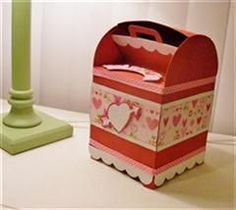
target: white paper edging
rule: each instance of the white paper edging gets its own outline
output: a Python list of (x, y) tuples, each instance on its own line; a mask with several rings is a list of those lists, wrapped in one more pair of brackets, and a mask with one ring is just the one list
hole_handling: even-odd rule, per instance
[(150, 173), (146, 171), (140, 169), (134, 165), (129, 164), (126, 162), (108, 153), (89, 145), (89, 150), (91, 157), (97, 160), (101, 159), (105, 164), (110, 165), (114, 165), (115, 168), (120, 171), (126, 171), (128, 175), (134, 178), (138, 177), (143, 184), (146, 185), (150, 184), (154, 178), (155, 185), (158, 187), (162, 185), (167, 180), (169, 180), (173, 178), (178, 174), (182, 174), (186, 169), (190, 169), (194, 167), (196, 164), (200, 164), (203, 163), (204, 159), (205, 151), (201, 152), (194, 156), (186, 160), (182, 161), (182, 162), (171, 167), (166, 170), (156, 174)]
[(201, 152), (196, 155), (166, 170), (156, 175), (154, 181), (156, 186), (161, 186), (167, 180), (169, 180), (173, 178), (177, 175), (179, 175), (186, 171), (187, 169), (191, 169), (198, 164), (198, 165), (203, 163), (204, 161), (205, 151)]
[(160, 43), (153, 41), (152, 41), (145, 39), (136, 37), (132, 37), (123, 35), (112, 35), (112, 38), (114, 42), (120, 46), (124, 47), (128, 45), (129, 45), (134, 48), (139, 49), (142, 47), (146, 50), (150, 52), (157, 51), (161, 54), (166, 55), (170, 55), (168, 54), (174, 55), (177, 49), (178, 48), (164, 43)]
[(108, 165), (112, 165), (113, 164), (117, 170), (122, 171), (126, 171), (128, 175), (134, 178), (136, 178), (138, 177), (143, 184), (150, 184), (153, 178), (153, 174), (147, 172), (138, 168), (133, 165), (129, 164), (122, 160), (108, 153), (89, 145), (89, 150), (91, 157), (97, 160), (102, 159), (103, 162)]

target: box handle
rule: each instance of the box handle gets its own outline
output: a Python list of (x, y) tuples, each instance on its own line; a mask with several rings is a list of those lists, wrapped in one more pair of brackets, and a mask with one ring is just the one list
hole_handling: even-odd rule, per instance
[(153, 29), (141, 26), (135, 25), (130, 25), (128, 28), (129, 32), (131, 37), (136, 37), (145, 38), (153, 40), (153, 37), (155, 41), (159, 42), (163, 42), (162, 38), (160, 34), (160, 33)]

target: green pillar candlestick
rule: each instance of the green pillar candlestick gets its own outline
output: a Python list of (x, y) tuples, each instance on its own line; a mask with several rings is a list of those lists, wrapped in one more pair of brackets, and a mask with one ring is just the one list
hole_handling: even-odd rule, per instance
[(31, 13), (30, 2), (24, 1), (14, 1), (12, 5), (12, 88), (10, 92), (10, 97), (9, 102), (12, 106), (9, 114), (4, 117), (3, 122), (8, 126), (14, 127), (23, 128), (33, 127), (41, 123), (41, 119), (38, 116), (34, 111), (32, 107), (33, 103), (33, 99), (32, 96), (33, 92), (30, 86), (30, 19)]
[(15, 154), (37, 147), (62, 139), (67, 137), (72, 136), (73, 128), (68, 124), (62, 121), (56, 119), (43, 113), (38, 112), (33, 110), (33, 93), (30, 82), (30, 26), (31, 6), (30, 1), (25, 0), (21, 1), (13, 0), (12, 5), (12, 88), (10, 91), (10, 98), (8, 101), (11, 106), (10, 112), (0, 116), (1, 121), (0, 128), (0, 147), (2, 148), (11, 154)]

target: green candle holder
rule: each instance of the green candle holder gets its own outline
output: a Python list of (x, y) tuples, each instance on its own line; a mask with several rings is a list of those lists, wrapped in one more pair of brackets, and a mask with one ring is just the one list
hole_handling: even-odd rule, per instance
[(20, 1), (14, 0), (12, 3), (12, 88), (10, 91), (10, 97), (8, 101), (11, 106), (10, 113), (0, 114), (0, 147), (11, 154), (15, 154), (37, 147), (51, 143), (71, 136), (73, 132), (73, 127), (66, 123), (43, 113), (35, 111), (33, 107), (33, 92), (30, 83), (30, 28), (31, 6), (30, 1)]

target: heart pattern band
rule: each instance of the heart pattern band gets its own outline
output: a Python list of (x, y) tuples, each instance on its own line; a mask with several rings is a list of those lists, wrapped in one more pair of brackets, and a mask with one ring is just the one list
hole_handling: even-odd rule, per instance
[(92, 102), (91, 123), (94, 125), (106, 130), (128, 140), (147, 147), (155, 149), (156, 147), (163, 148), (174, 143), (179, 142), (194, 135), (207, 130), (208, 126), (213, 96), (212, 92), (210, 92), (179, 100), (169, 104), (159, 104), (139, 98), (130, 96), (130, 95), (116, 91), (106, 87), (106, 88), (96, 84), (93, 88), (92, 97)]

